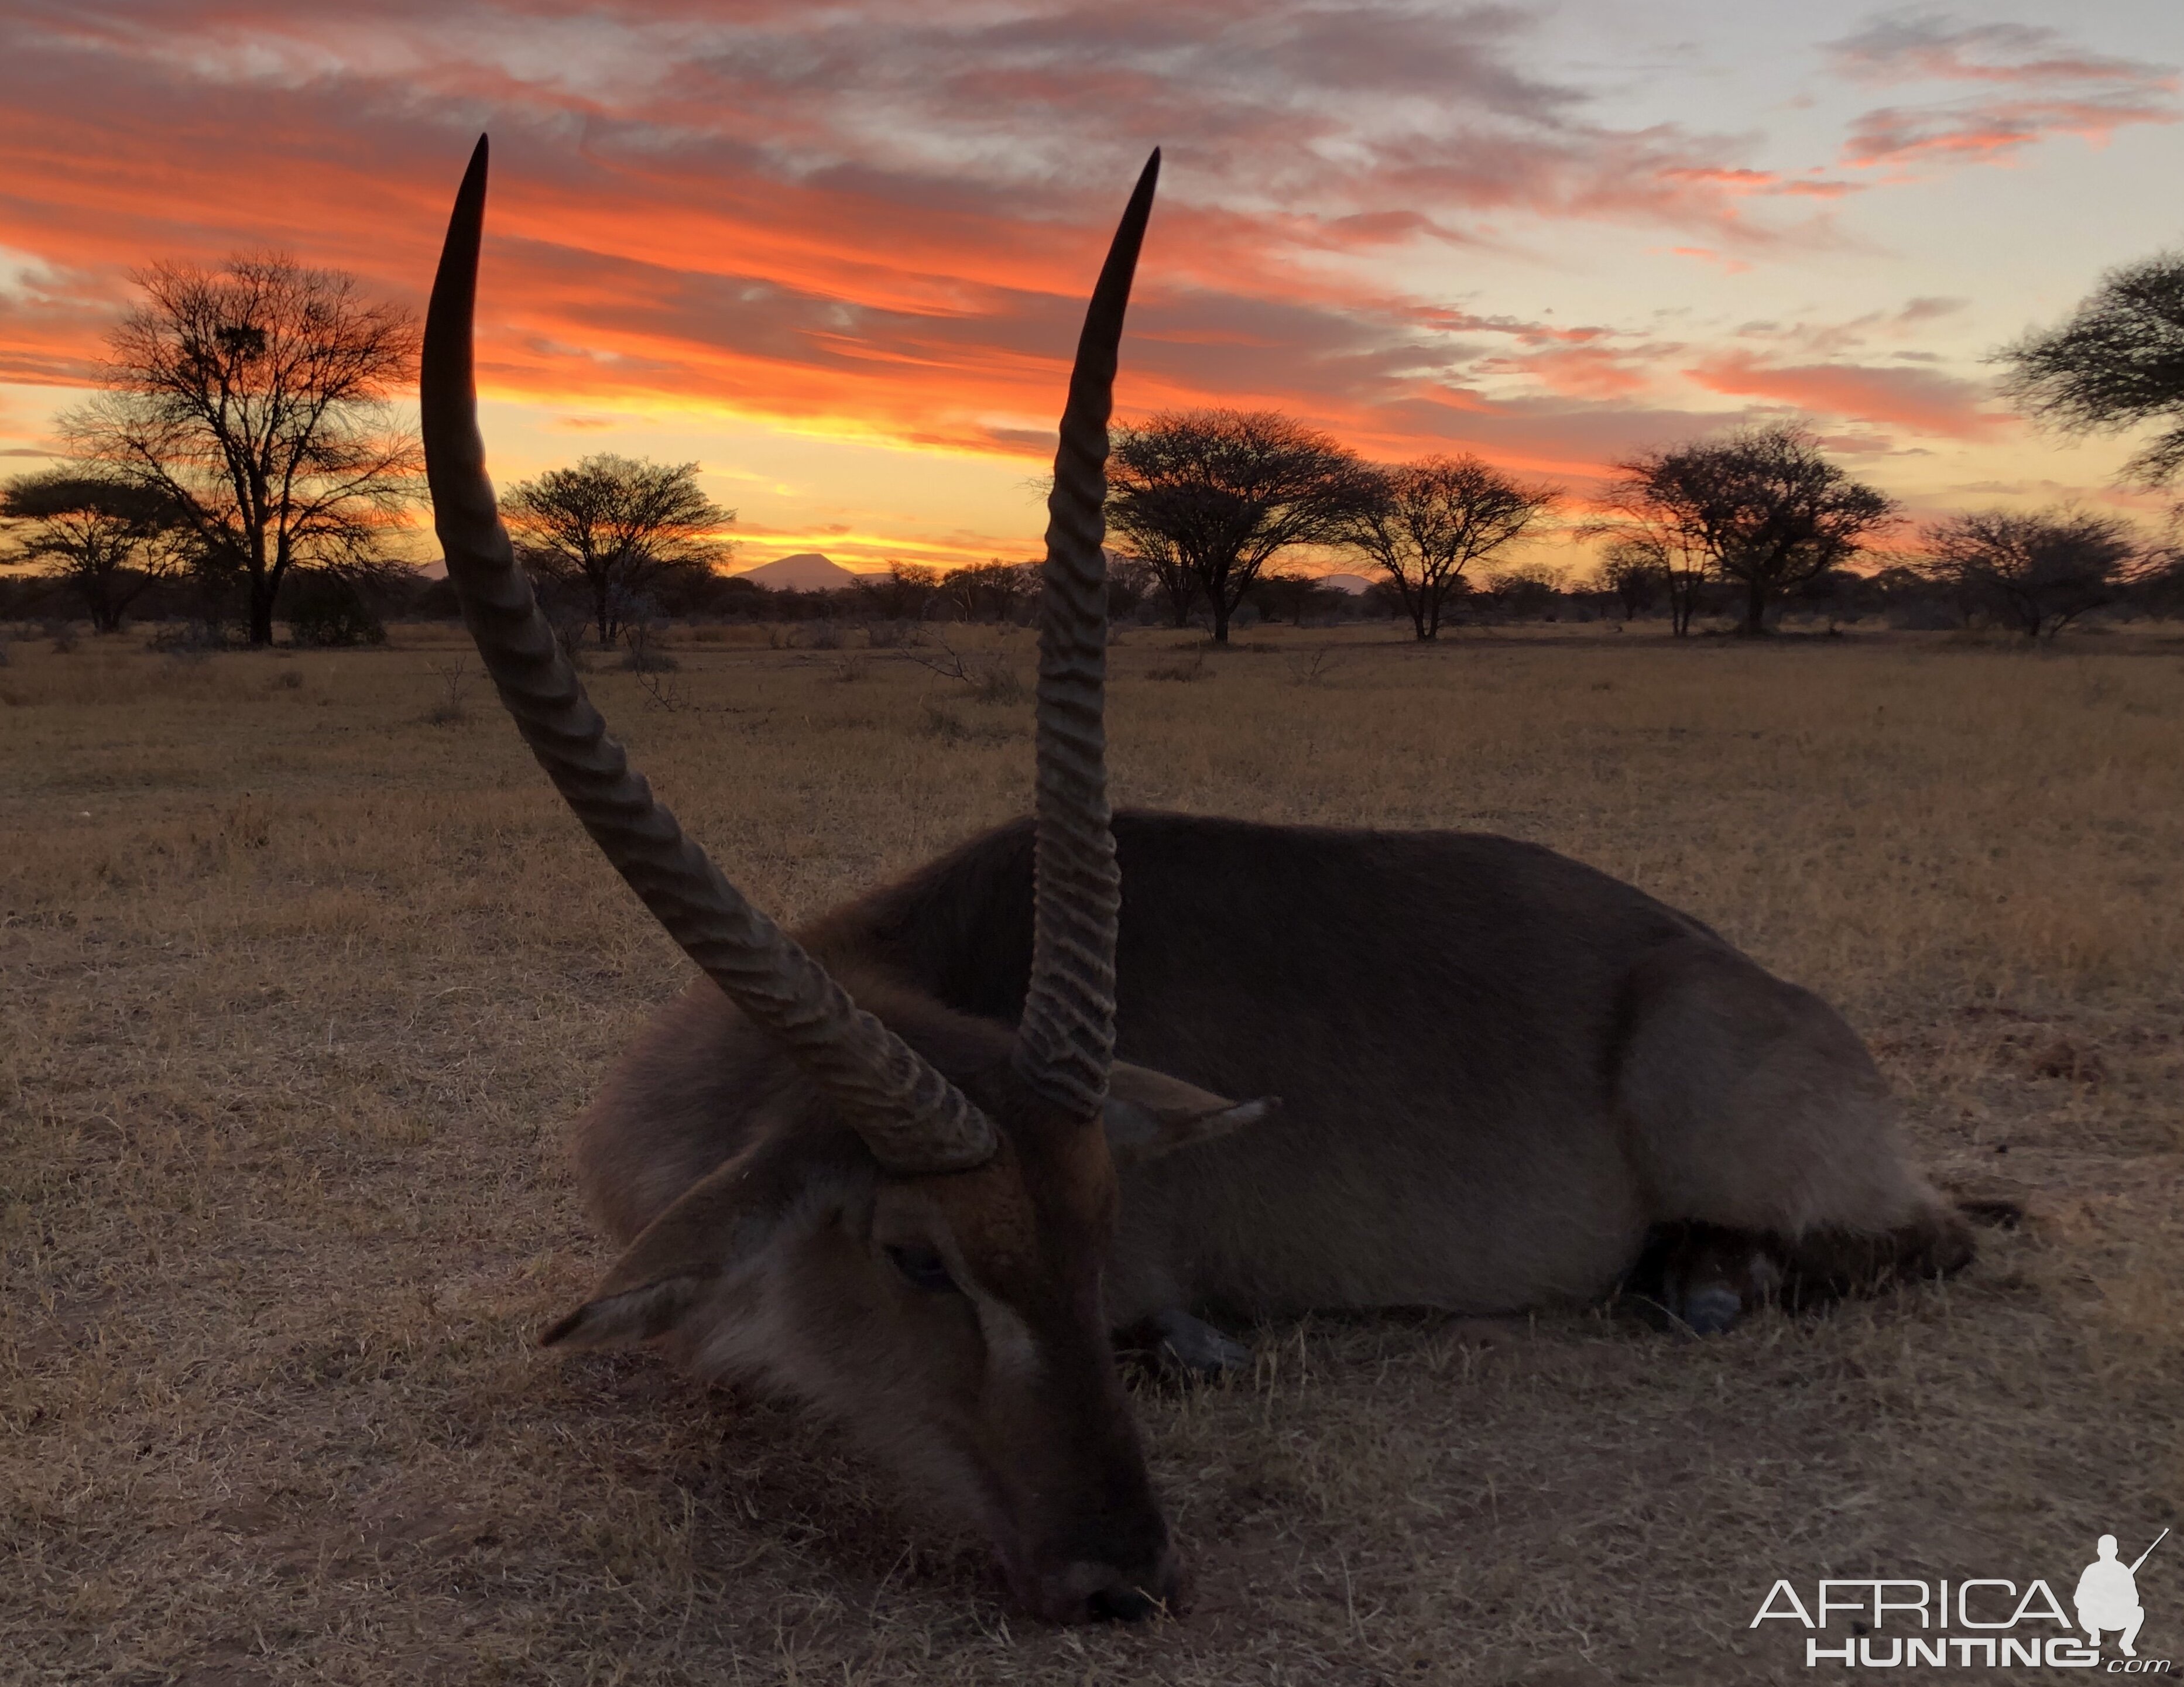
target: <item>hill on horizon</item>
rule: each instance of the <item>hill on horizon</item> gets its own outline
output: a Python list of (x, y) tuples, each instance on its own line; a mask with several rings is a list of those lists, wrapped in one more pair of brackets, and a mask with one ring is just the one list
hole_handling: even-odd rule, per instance
[(837, 589), (851, 584), (860, 576), (818, 552), (793, 554), (754, 567), (736, 576), (771, 590), (818, 591)]

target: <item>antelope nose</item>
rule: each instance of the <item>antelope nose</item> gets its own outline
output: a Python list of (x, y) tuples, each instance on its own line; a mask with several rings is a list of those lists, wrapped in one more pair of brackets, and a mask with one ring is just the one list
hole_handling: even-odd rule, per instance
[(1152, 1615), (1160, 1609), (1159, 1602), (1139, 1588), (1117, 1586), (1095, 1590), (1089, 1600), (1089, 1614), (1094, 1621), (1139, 1622)]
[(1140, 1622), (1157, 1615), (1179, 1615), (1185, 1601), (1184, 1579), (1178, 1556), (1172, 1548), (1163, 1548), (1154, 1562), (1127, 1571), (1115, 1563), (1079, 1560), (1047, 1580), (1045, 1607), (1049, 1619), (1064, 1622)]

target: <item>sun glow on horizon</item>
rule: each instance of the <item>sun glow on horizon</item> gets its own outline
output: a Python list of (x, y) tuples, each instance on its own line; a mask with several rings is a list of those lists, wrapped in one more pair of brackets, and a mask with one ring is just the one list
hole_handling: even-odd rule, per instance
[(1348, 10), (1339, 42), (1308, 6), (1225, 0), (1161, 22), (1032, 2), (816, 13), (767, 0), (716, 21), (651, 0), (570, 14), (515, 8), (359, 23), (320, 4), (146, 14), (94, 1), (13, 25), (0, 125), (11, 183), (0, 214), (0, 448), (35, 466), (58, 410), (80, 398), (137, 265), (277, 246), (416, 305), (473, 124), (497, 137), (478, 344), (495, 474), (504, 482), (602, 449), (702, 463), (713, 494), (738, 509), (738, 568), (809, 548), (861, 568), (1035, 554), (1045, 516), (1031, 484), (1045, 470), (1084, 297), (1129, 175), (1156, 140), (1167, 158), (1116, 395), (1121, 416), (1208, 404), (1283, 409), (1379, 458), (1469, 450), (1582, 494), (1618, 458), (1736, 420), (1806, 415), (1848, 465), (1925, 513), (1993, 501), (2144, 503), (2109, 484), (2127, 444), (2065, 445), (2030, 431), (1994, 399), (1983, 354), (2084, 295), (2103, 267), (2168, 245), (2175, 227), (2159, 192), (2184, 160), (2176, 62), (2184, 58), (2184, 14), (2138, 0), (2098, 0), (2058, 28), (2028, 3), (1966, 19), (1888, 11), (1832, 26), (1696, 0), (1639, 19), (1603, 0), (1445, 14), (1380, 0)]

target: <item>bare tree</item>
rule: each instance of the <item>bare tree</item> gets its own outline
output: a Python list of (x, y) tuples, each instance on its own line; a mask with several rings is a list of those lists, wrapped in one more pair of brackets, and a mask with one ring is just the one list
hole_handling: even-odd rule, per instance
[(969, 565), (949, 571), (940, 580), (939, 594), (961, 620), (971, 621), (1008, 621), (1035, 599), (1039, 582), (1036, 565), (1006, 563), (997, 559), (983, 564)]
[(1636, 537), (1626, 535), (1613, 540), (1605, 548), (1596, 575), (1599, 587), (1615, 598), (1625, 623), (1652, 610), (1669, 587), (1669, 570), (1658, 548)]
[(1117, 623), (1132, 613), (1160, 587), (1156, 571), (1140, 560), (1111, 551), (1107, 553), (1108, 611), (1111, 623)]
[(1130, 557), (1130, 566), (1152, 583), (1146, 596), (1157, 590), (1172, 626), (1180, 629), (1190, 626), (1203, 596), (1198, 576), (1178, 548), (1153, 537), (1144, 542), (1145, 554)]
[(612, 648), (625, 624), (643, 615), (644, 593), (665, 576), (686, 568), (710, 571), (732, 554), (732, 547), (718, 537), (718, 530), (734, 521), (734, 513), (715, 504), (697, 485), (698, 464), (665, 465), (603, 453), (516, 484), (500, 499), (502, 513), (526, 566), (587, 597), (601, 648)]
[(861, 604), (878, 618), (894, 622), (922, 619), (939, 596), (943, 577), (939, 570), (928, 565), (892, 561), (884, 573), (859, 576), (853, 587)]
[(2170, 424), (2129, 462), (2126, 474), (2146, 485), (2164, 485), (2184, 468), (2184, 253), (2170, 253), (2111, 270), (2067, 321), (2052, 330), (2029, 332), (1994, 354), (2008, 369), (2003, 389), (2036, 417), (2071, 433), (2118, 431), (2165, 417)]
[(2164, 549), (2148, 557), (2134, 576), (2130, 602), (2136, 610), (2162, 619), (2184, 619), (2184, 555), (2173, 549)]
[(0, 493), (0, 516), (14, 529), (11, 561), (37, 566), (81, 599), (97, 633), (118, 632), (129, 605), (149, 587), (184, 571), (176, 529), (177, 516), (170, 501), (155, 489), (113, 475), (85, 475), (59, 468), (14, 479)]
[(1713, 559), (1696, 532), (1671, 518), (1672, 514), (1631, 495), (1628, 487), (1612, 487), (1607, 503), (1614, 515), (1589, 521), (1576, 530), (1579, 537), (1606, 540), (1602, 568), (1603, 578), (1611, 582), (1652, 580), (1669, 601), (1673, 637), (1686, 637), (1713, 571)]
[(1496, 615), (1507, 620), (1553, 619), (1562, 601), (1562, 582), (1552, 571), (1536, 565), (1499, 569), (1485, 577), (1477, 589), (1483, 602)]
[(1207, 409), (1157, 414), (1141, 426), (1116, 429), (1108, 467), (1107, 522), (1159, 576), (1178, 616), (1187, 615), (1188, 587), (1202, 593), (1212, 615), (1214, 642), (1227, 643), (1231, 616), (1261, 571), (1274, 556), (1295, 545), (1334, 541), (1366, 486), (1362, 466), (1355, 454), (1328, 437), (1278, 413)]
[(1447, 598), (1463, 589), (1465, 570), (1521, 537), (1561, 497), (1560, 488), (1523, 482), (1471, 454), (1458, 457), (1429, 456), (1407, 465), (1369, 470), (1365, 493), (1347, 512), (1341, 536), (1386, 575), (1422, 641), (1435, 639)]
[(2130, 524), (2122, 518), (2059, 506), (2031, 513), (1999, 509), (1958, 514), (1925, 531), (1930, 576), (1954, 589), (1964, 600), (2031, 638), (2053, 637), (2076, 617), (2121, 599), (2142, 548)]
[(78, 456), (153, 490), (171, 505), (209, 574), (237, 576), (247, 584), (248, 635), (254, 645), (271, 642), (276, 597), (291, 567), (340, 568), (376, 554), (384, 534), (414, 494), (419, 464), (412, 436), (395, 422), (387, 394), (411, 378), (416, 337), (410, 315), (393, 305), (366, 302), (348, 275), (302, 267), (284, 255), (238, 255), (218, 270), (164, 263), (136, 277), (148, 296), (112, 333), (100, 395), (61, 419), (62, 431)]
[(1746, 612), (1739, 632), (1754, 637), (1765, 633), (1767, 611), (1783, 593), (1838, 565), (1858, 551), (1864, 538), (1895, 520), (1895, 504), (1886, 493), (1854, 480), (1821, 454), (1817, 437), (1802, 425), (1780, 423), (1736, 430), (1714, 438), (1650, 453), (1620, 464), (1607, 498), (1674, 566), (1678, 560), (1696, 560), (1743, 592)]
[(1284, 621), (1301, 627), (1314, 615), (1329, 615), (1340, 605), (1340, 594), (1315, 576), (1290, 571), (1268, 571), (1261, 575), (1251, 596), (1262, 614), (1270, 621)]

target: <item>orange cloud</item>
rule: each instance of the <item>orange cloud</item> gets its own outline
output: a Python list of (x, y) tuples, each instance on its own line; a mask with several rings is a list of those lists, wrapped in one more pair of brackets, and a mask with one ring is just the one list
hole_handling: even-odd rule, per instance
[[(30, 0), (0, 66), (0, 244), (27, 261), (0, 274), (0, 379), (85, 383), (136, 264), (270, 246), (357, 273), (378, 292), (419, 303), (456, 175), (479, 128), (497, 140), (480, 328), (481, 376), (492, 395), (534, 402), (581, 432), (598, 413), (707, 409), (805, 432), (1030, 459), (1044, 454), (1088, 284), (1126, 187), (1155, 139), (1170, 149), (1124, 359), (1123, 410), (1223, 403), (1300, 411), (1379, 455), (1473, 448), (1529, 472), (1570, 480), (1721, 418), (1652, 401), (1662, 359), (1698, 357), (1707, 391), (1781, 403), (1784, 383), (1855, 381), (1842, 365), (1789, 370), (1685, 352), (1605, 323), (1565, 326), (1405, 293), (1385, 278), (1418, 250), (1495, 240), (1494, 219), (1641, 225), (1730, 274), (1799, 237), (1790, 199), (1837, 198), (1860, 185), (1746, 166), (1751, 140), (1607, 122), (1585, 93), (1529, 69), (1525, 16), (1510, 6), (1440, 11), (1384, 0), (1334, 8), (1306, 0), (1012, 0), (815, 8), (782, 0), (604, 0), (579, 8), (560, 0), (393, 0), (365, 11), (313, 0)], [(1905, 427), (1970, 413), (1894, 370), (1867, 372)], [(832, 540), (861, 556), (891, 542), (859, 528)], [(985, 547), (978, 535), (938, 536), (930, 546)]]
[(1481, 373), (1525, 375), (1552, 393), (1566, 396), (1606, 400), (1622, 399), (1645, 390), (1652, 384), (1650, 374), (1636, 359), (1651, 355), (1649, 351), (1627, 351), (1601, 346), (1580, 345), (1555, 348), (1519, 355), (1484, 360), (1477, 366)]
[(1684, 372), (1700, 387), (1718, 393), (1758, 398), (1814, 414), (1900, 427), (1919, 433), (1963, 439), (1981, 437), (2010, 425), (2012, 418), (1978, 409), (1981, 391), (1973, 384), (1922, 369), (1834, 364), (1773, 366), (1747, 353), (1727, 353), (1702, 362)]
[(1857, 165), (1905, 164), (1938, 160), (1996, 161), (2057, 134), (2074, 135), (2099, 145), (2127, 124), (2173, 124), (2180, 115), (2173, 107), (2139, 101), (2096, 99), (2010, 101), (1920, 109), (1885, 108), (1864, 114), (1845, 143), (1845, 160)]
[(2172, 67), (2087, 53), (2072, 47), (2053, 28), (2007, 22), (1958, 25), (1933, 14), (1881, 19), (1829, 46), (1838, 69), (1853, 81), (1887, 85), (1925, 81), (1969, 83), (2013, 92), (1916, 105), (1892, 105), (1868, 112), (1856, 121), (1843, 150), (1846, 161), (1862, 166), (1947, 161), (2001, 161), (2055, 134), (2074, 135), (2098, 145), (2124, 125), (2176, 122), (2177, 77)]

